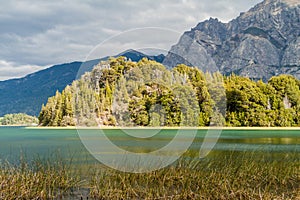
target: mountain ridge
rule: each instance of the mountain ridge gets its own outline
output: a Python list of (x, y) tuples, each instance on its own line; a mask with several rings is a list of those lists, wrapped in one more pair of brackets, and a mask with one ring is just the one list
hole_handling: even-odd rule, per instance
[(300, 3), (292, 0), (278, 1), (280, 0), (267, 0), (258, 4), (246, 12), (242, 13), (236, 18), (226, 23), (220, 21), (212, 18), (199, 23), (192, 29), (184, 33), (176, 45), (171, 48), (163, 63), (169, 67), (173, 67), (180, 63), (197, 66), (204, 71), (219, 71), (226, 75), (233, 73), (240, 75), (249, 77), (256, 80), (260, 79), (267, 80), (272, 76), (282, 74), (294, 74), (299, 80), (300, 76)]

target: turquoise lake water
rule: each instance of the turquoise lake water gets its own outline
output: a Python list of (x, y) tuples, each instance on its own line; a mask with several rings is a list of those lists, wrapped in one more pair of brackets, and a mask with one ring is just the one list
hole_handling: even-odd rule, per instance
[[(0, 127), (0, 158), (2, 161), (7, 160), (11, 162), (16, 161), (25, 156), (29, 160), (38, 157), (43, 158), (52, 157), (58, 155), (66, 159), (72, 159), (77, 163), (89, 161), (96, 161), (90, 154), (82, 143), (79, 136), (84, 134), (78, 134), (77, 129), (29, 129), (22, 127)], [(276, 159), (291, 153), (295, 153), (300, 155), (300, 130), (223, 130), (212, 150), (208, 156), (213, 157), (214, 154), (222, 152), (224, 153), (233, 151), (240, 152), (248, 151), (266, 155), (272, 159)], [(104, 130), (105, 134), (113, 144), (123, 149), (133, 152), (149, 152), (154, 151), (163, 147), (170, 143), (178, 131), (173, 129), (167, 130), (146, 129), (128, 130), (120, 130), (113, 129), (109, 130)], [(197, 151), (200, 149), (208, 130), (197, 130), (195, 138), (192, 138), (193, 142), (189, 149), (191, 151)], [(154, 136), (149, 138), (135, 138), (125, 133), (131, 132), (142, 133), (153, 132), (158, 133)], [(90, 138), (93, 142), (98, 143), (97, 139), (102, 140), (101, 137), (96, 137), (99, 130), (83, 130), (90, 136), (95, 135), (95, 139)], [(191, 140), (191, 132), (195, 132), (191, 130), (184, 130), (183, 133), (187, 135), (181, 138), (177, 145), (180, 149), (180, 141)], [(107, 156), (115, 154), (113, 152), (98, 152)]]

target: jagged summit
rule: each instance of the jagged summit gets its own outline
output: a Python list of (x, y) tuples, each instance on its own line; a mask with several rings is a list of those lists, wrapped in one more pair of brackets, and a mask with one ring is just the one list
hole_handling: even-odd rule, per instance
[(204, 71), (220, 71), (224, 74), (230, 74), (233, 72), (239, 75), (247, 76), (256, 79), (268, 80), (272, 76), (285, 73), (294, 75), (300, 79), (300, 0), (266, 0), (251, 8), (249, 11), (242, 13), (236, 18), (227, 23), (223, 23), (216, 19), (210, 18), (210, 19), (200, 23), (189, 31), (185, 32), (177, 44), (172, 47), (169, 53), (164, 60), (164, 64), (173, 67), (180, 63), (197, 66)]
[(258, 4), (249, 10), (248, 12), (242, 14), (246, 14), (251, 15), (252, 13), (265, 12), (272, 14), (270, 15), (275, 15), (279, 14), (283, 11), (287, 11), (285, 10), (299, 7), (298, 8), (300, 7), (300, 1), (298, 0), (264, 0), (264, 1)]
[(291, 6), (291, 7), (300, 5), (300, 1), (298, 0), (265, 0), (264, 3), (267, 4), (282, 3), (287, 4), (285, 5)]

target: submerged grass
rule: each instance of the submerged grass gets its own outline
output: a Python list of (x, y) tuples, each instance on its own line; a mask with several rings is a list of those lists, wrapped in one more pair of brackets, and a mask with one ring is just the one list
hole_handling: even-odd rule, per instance
[(44, 161), (37, 159), (29, 163), (23, 160), (21, 160), (19, 164), (12, 164), (7, 162), (1, 163), (0, 174), (0, 199), (6, 200), (15, 199), (61, 199), (71, 195), (74, 189), (78, 188), (81, 184), (80, 179), (78, 175), (71, 174), (70, 168), (64, 162), (60, 161), (53, 162), (49, 161)]
[(15, 166), (8, 164), (4, 164), (0, 170), (0, 199), (81, 199), (79, 198), (88, 199), (300, 199), (300, 162), (299, 153), (288, 154), (279, 159), (269, 159), (269, 157), (259, 156), (256, 152), (250, 153), (231, 152), (226, 154), (218, 154), (211, 157), (199, 160), (195, 159), (188, 160), (182, 159), (172, 166), (153, 172), (142, 174), (124, 173), (109, 169), (96, 166), (89, 170), (89, 175), (82, 175), (81, 172), (72, 169), (69, 165), (62, 162), (51, 162), (47, 163), (38, 161), (30, 167), (25, 163)]
[(225, 199), (300, 199), (300, 177), (299, 158), (287, 156), (285, 160), (275, 161), (269, 161), (262, 158), (258, 160), (248, 155), (233, 153), (227, 156), (221, 155), (209, 160), (198, 161), (194, 160), (189, 162), (185, 160), (181, 160), (174, 166), (157, 171), (145, 174), (132, 174), (109, 171), (95, 175), (91, 182), (92, 187), (91, 194), (92, 197), (102, 199)]

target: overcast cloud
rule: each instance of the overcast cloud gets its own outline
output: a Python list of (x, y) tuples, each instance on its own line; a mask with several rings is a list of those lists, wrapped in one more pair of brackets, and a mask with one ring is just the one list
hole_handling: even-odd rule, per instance
[[(30, 0), (25, 0), (21, 1), (15, 0), (6, 1), (2, 0), (0, 10), (0, 80), (16, 77), (20, 77), (32, 72), (54, 64), (69, 62), (77, 60), (85, 60), (91, 50), (100, 43), (106, 40), (106, 47), (101, 49), (100, 55), (110, 55), (111, 51), (115, 46), (116, 52), (126, 50), (126, 48), (140, 48), (139, 44), (135, 40), (137, 34), (148, 37), (146, 44), (142, 44), (142, 48), (147, 48), (147, 44), (157, 45), (157, 48), (168, 50), (172, 44), (176, 43), (180, 35), (185, 31), (190, 29), (195, 26), (200, 22), (211, 17), (217, 18), (224, 22), (226, 22), (238, 16), (240, 12), (246, 11), (263, 0), (249, 0), (245, 1), (237, 0), (162, 0), (158, 1), (148, 0), (85, 0), (67, 0), (63, 1), (57, 0), (48, 1)], [(108, 44), (107, 39), (126, 30), (131, 37), (124, 37), (117, 42)], [(159, 33), (158, 28), (147, 31), (134, 31), (131, 29), (142, 28), (145, 27), (162, 27), (163, 32)], [(157, 38), (153, 40), (148, 38), (153, 36)], [(123, 38), (127, 38), (127, 42), (123, 42)]]

